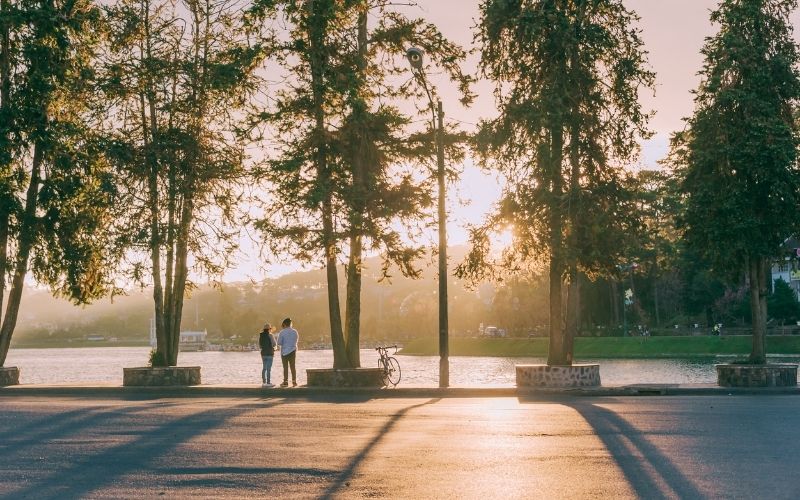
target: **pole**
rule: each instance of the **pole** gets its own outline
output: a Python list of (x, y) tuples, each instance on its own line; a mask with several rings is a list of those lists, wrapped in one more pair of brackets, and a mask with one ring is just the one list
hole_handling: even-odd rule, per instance
[(423, 51), (413, 47), (407, 50), (407, 57), (414, 73), (427, 95), (430, 104), (432, 132), (435, 132), (435, 140), (437, 159), (438, 200), (439, 260), (438, 258), (439, 294), (439, 350), (440, 354), (439, 375), (439, 388), (449, 387), (449, 355), (448, 336), (447, 251), (446, 222), (446, 196), (444, 150), (444, 130), (443, 126), (444, 114), (441, 99), (436, 100), (438, 105), (434, 106), (433, 97), (426, 82), (423, 66)]
[(448, 329), (447, 258), (446, 216), (445, 204), (446, 200), (445, 181), (444, 148), (444, 135), (443, 124), (444, 114), (441, 100), (438, 100), (437, 107), (438, 115), (437, 142), (438, 190), (438, 218), (439, 240), (439, 340), (440, 362), (439, 387), (444, 388), (449, 387), (449, 359)]

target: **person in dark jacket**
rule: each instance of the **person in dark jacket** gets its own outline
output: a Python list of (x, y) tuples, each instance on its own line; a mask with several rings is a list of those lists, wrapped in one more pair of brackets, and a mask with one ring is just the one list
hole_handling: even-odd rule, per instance
[(268, 323), (264, 325), (262, 332), (259, 334), (259, 343), (263, 365), (262, 366), (262, 387), (273, 387), (270, 381), (270, 375), (274, 357), (274, 353), (276, 346), (276, 341), (272, 333), (275, 329)]

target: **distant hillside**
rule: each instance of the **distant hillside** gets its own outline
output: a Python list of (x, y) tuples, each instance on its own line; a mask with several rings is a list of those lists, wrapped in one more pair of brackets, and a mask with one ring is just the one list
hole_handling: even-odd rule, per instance
[[(292, 317), (303, 339), (308, 342), (327, 342), (329, 338), (325, 277), (325, 270), (319, 269), (292, 273), (259, 283), (241, 282), (224, 284), (220, 289), (204, 285), (191, 292), (184, 306), (183, 326), (185, 330), (207, 330), (212, 340), (231, 339), (247, 342), (253, 339), (265, 321), (279, 323), (285, 317)], [(14, 338), (15, 343), (78, 341), (92, 335), (117, 338), (121, 341), (142, 342), (147, 341), (152, 308), (151, 290), (134, 290), (113, 300), (105, 299), (89, 306), (77, 307), (42, 290), (28, 289), (24, 295), (18, 330)], [(362, 305), (362, 337), (365, 342), (377, 340), (398, 340), (437, 335), (438, 309), (435, 260), (423, 262), (422, 279), (416, 280), (402, 277), (398, 271), (388, 280), (378, 283), (381, 266), (380, 259), (372, 258), (365, 262)], [(545, 321), (545, 307), (538, 304), (533, 307), (512, 298), (509, 293), (486, 284), (475, 290), (468, 290), (452, 276), (449, 281), (450, 327), (453, 335), (476, 334), (480, 322), (522, 331)], [(465, 246), (450, 249), (450, 263), (460, 262), (466, 251)], [(340, 292), (344, 309), (344, 275), (342, 271)]]

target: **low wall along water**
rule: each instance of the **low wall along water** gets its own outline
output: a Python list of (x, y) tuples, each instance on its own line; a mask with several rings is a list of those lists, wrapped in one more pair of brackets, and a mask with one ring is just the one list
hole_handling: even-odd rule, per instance
[(532, 365), (519, 365), (515, 367), (517, 387), (560, 388), (600, 387), (600, 364), (577, 364), (570, 366)]
[(182, 366), (178, 367), (149, 367), (123, 368), (123, 386), (192, 386), (201, 384), (201, 367), (197, 366), (189, 367)]
[(789, 387), (797, 385), (797, 374), (798, 364), (775, 364), (757, 365), (735, 364), (717, 364), (716, 368), (718, 379), (718, 385), (724, 387)]
[(15, 385), (19, 384), (19, 368), (15, 367), (4, 367), (0, 369), (0, 387), (5, 386)]

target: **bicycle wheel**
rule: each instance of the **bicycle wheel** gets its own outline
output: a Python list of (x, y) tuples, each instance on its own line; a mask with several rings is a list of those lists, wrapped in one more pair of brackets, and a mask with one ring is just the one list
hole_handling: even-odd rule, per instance
[(401, 371), (399, 363), (394, 357), (389, 357), (387, 361), (387, 369), (385, 372), (385, 377), (391, 385), (396, 386), (400, 382), (401, 376)]

